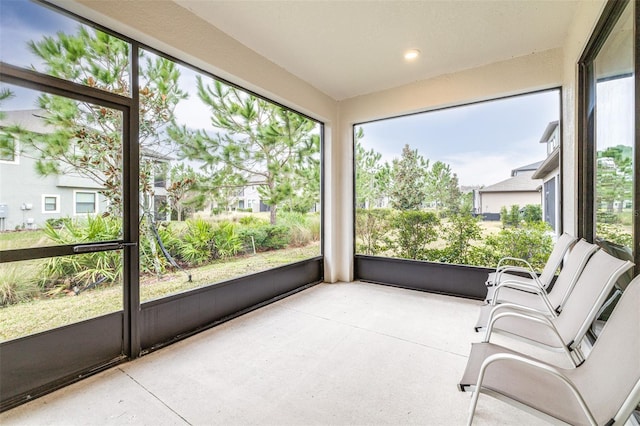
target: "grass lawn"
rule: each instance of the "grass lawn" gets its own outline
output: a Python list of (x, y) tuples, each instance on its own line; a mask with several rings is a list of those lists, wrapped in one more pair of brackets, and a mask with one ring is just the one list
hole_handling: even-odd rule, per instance
[[(123, 289), (121, 285), (113, 285), (83, 292), (78, 295), (63, 295), (59, 297), (36, 300), (0, 308), (0, 341), (9, 340), (121, 310)], [(225, 261), (219, 260), (205, 266), (189, 269), (194, 282), (188, 282), (185, 273), (180, 272), (163, 275), (160, 279), (153, 277), (142, 277), (141, 282), (141, 300), (146, 301), (195, 288), (268, 269), (317, 256), (320, 252), (319, 242), (315, 242), (303, 247), (297, 247), (234, 258)]]
[(46, 236), (42, 230), (25, 230), (21, 231), (10, 231), (0, 232), (0, 250), (6, 250), (37, 247), (51, 245), (51, 240)]

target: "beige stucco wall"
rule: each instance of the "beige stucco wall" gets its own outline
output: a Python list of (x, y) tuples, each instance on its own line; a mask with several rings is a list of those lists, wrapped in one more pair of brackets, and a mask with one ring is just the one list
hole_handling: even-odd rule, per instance
[[(68, 9), (233, 82), (325, 122), (325, 251), (325, 276), (327, 281), (349, 280), (353, 277), (352, 162), (352, 125), (359, 122), (555, 87), (563, 87), (563, 167), (567, 170), (575, 170), (576, 63), (604, 4), (603, 0), (582, 1), (563, 47), (426, 80), (389, 90), (337, 102), (193, 15), (185, 9), (165, 0), (152, 1), (53, 0)], [(565, 173), (563, 184), (565, 231), (575, 231), (575, 173)]]
[(510, 210), (512, 205), (517, 205), (523, 207), (528, 204), (541, 205), (541, 192), (489, 192), (487, 193), (481, 193), (481, 205), (482, 213), (500, 213), (501, 209), (503, 206)]

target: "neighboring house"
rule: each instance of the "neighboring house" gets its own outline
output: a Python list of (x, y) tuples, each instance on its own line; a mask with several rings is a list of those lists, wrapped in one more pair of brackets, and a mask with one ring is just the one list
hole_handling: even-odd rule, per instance
[(262, 202), (258, 189), (260, 186), (260, 182), (256, 181), (250, 182), (237, 193), (237, 209), (251, 210), (253, 212), (265, 212), (270, 211), (270, 207)]
[(560, 219), (560, 147), (560, 130), (558, 121), (553, 121), (548, 124), (539, 142), (547, 144), (547, 157), (538, 168), (532, 176), (533, 179), (541, 179), (543, 183), (542, 188), (542, 195), (541, 199), (542, 205), (543, 220), (549, 224), (557, 235), (560, 231), (559, 227)]
[[(17, 139), (13, 147), (13, 153), (5, 152), (0, 153), (0, 231), (20, 229), (32, 229), (41, 228), (49, 219), (76, 218), (99, 214), (106, 211), (108, 206), (106, 198), (101, 194), (102, 186), (93, 180), (73, 173), (44, 176), (38, 175), (35, 168), (36, 160)], [(159, 208), (167, 203), (166, 178), (167, 167), (161, 165), (170, 163), (171, 158), (144, 148), (141, 155), (154, 163), (153, 172), (154, 198), (147, 201), (150, 211), (154, 212), (157, 220), (166, 220), (168, 209)], [(5, 127), (17, 125), (24, 129), (35, 133), (44, 134), (52, 130), (41, 117), (46, 113), (42, 110), (26, 110), (4, 111), (4, 119), (0, 120), (0, 130)]]
[[(35, 170), (36, 161), (21, 145), (17, 139), (14, 143), (13, 155), (5, 152), (0, 158), (0, 231), (24, 228), (31, 229), (42, 227), (47, 220), (68, 217), (77, 217), (100, 213), (106, 209), (106, 200), (100, 193), (101, 187), (90, 179), (74, 174), (39, 176)], [(4, 111), (5, 117), (0, 122), (0, 129), (12, 125), (18, 125), (24, 129), (41, 134), (51, 131), (40, 117), (45, 113), (41, 110), (19, 110), (17, 111)]]
[(153, 198), (149, 197), (145, 200), (146, 206), (150, 212), (154, 212), (154, 219), (157, 221), (165, 221), (170, 220), (170, 202), (167, 189), (171, 183), (168, 174), (171, 167), (171, 162), (175, 159), (169, 156), (147, 148), (141, 148), (141, 155), (142, 158), (153, 163), (150, 180), (153, 182)]
[(510, 178), (492, 185), (477, 190), (479, 205), (479, 212), (487, 220), (500, 220), (500, 211), (504, 206), (507, 210), (513, 205), (519, 205), (521, 208), (528, 204), (541, 205), (541, 194), (542, 180), (532, 178), (534, 173), (543, 162), (538, 162), (517, 168), (512, 170)]
[(481, 206), (480, 199), (479, 191), (483, 187), (479, 185), (460, 185), (460, 191), (464, 194), (472, 194), (472, 205), (473, 207), (472, 214), (477, 215), (481, 213), (480, 204)]

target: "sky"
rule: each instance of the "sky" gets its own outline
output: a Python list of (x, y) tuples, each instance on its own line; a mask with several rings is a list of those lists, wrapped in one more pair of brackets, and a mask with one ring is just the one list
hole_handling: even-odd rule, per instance
[(438, 160), (447, 163), (458, 176), (461, 185), (489, 185), (510, 178), (512, 169), (546, 159), (546, 145), (539, 142), (548, 124), (559, 119), (559, 90), (547, 91), (428, 112), (363, 124), (364, 137), (362, 143), (366, 150), (373, 149), (382, 154), (382, 161), (390, 161), (394, 158), (400, 158), (402, 148), (407, 144), (432, 163)]
[[(400, 156), (403, 146), (407, 144), (433, 163), (438, 160), (449, 164), (458, 177), (461, 185), (490, 185), (509, 178), (512, 169), (546, 159), (546, 145), (539, 142), (547, 124), (560, 118), (558, 90), (547, 91), (461, 106), (362, 124), (364, 132), (363, 146), (381, 153), (384, 162)], [(37, 58), (28, 51), (27, 41), (42, 39), (43, 35), (53, 36), (57, 31), (74, 32), (80, 24), (75, 21), (26, 0), (0, 0), (0, 57), (3, 61), (22, 66), (37, 65)], [(619, 110), (632, 111), (626, 105), (632, 105), (632, 83), (630, 77), (598, 85), (598, 149), (620, 143), (630, 144), (633, 128), (633, 115), (620, 116)], [(177, 120), (191, 127), (211, 130), (209, 109), (203, 107), (195, 92), (195, 72), (181, 65), (181, 86), (191, 93), (190, 98), (179, 105), (176, 110)], [(11, 88), (17, 92), (14, 98), (3, 105), (3, 109), (35, 109), (35, 92), (27, 93), (26, 89)]]

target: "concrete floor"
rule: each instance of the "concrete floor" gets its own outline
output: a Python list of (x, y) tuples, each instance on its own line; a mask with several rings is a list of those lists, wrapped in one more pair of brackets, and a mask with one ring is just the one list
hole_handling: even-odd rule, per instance
[[(252, 425), (376, 425), (380, 424), (459, 425), (466, 423), (470, 394), (459, 392), (456, 385), (464, 370), (471, 342), (480, 340), (481, 336), (473, 331), (480, 302), (365, 283), (321, 284), (134, 361), (118, 366), (0, 415), (1, 425)], [(475, 424), (547, 424), (538, 418), (486, 396), (481, 396)], [(529, 345), (511, 341), (512, 345), (527, 349)]]

